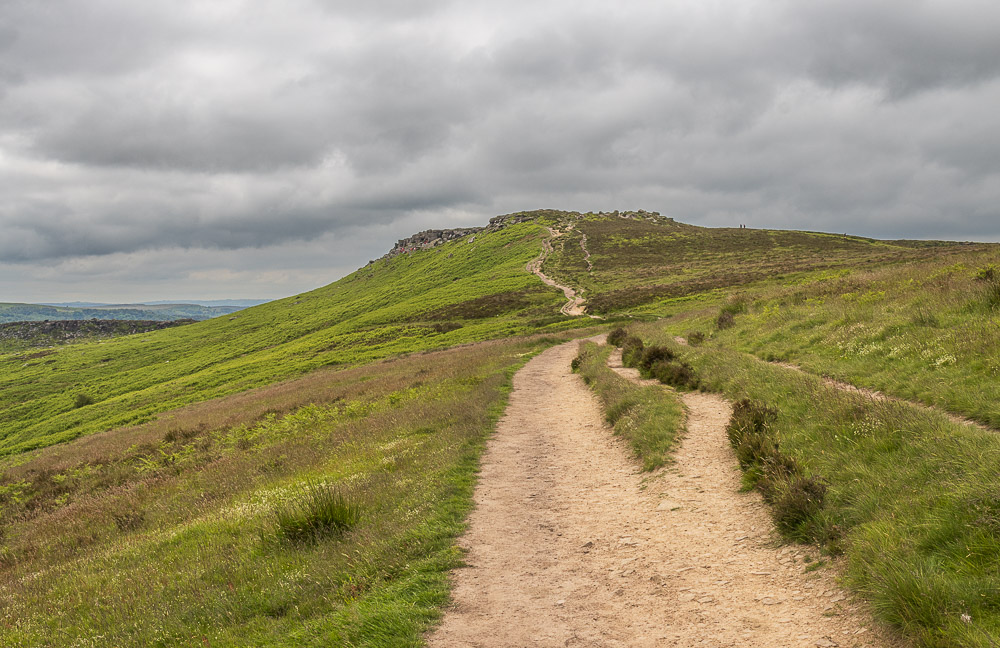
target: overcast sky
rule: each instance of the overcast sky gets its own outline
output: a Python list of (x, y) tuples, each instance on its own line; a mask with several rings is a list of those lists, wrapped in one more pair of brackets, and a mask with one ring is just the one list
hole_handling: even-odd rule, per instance
[(280, 297), (323, 285), (383, 254), (395, 240), (427, 227), (479, 225), (495, 214), (543, 207), (586, 211), (645, 208), (694, 224), (807, 229), (889, 237), (1000, 241), (1000, 4), (985, 0), (776, 0), (772, 1), (398, 0), (383, 1), (0, 0), (0, 301), (133, 301), (143, 299)]

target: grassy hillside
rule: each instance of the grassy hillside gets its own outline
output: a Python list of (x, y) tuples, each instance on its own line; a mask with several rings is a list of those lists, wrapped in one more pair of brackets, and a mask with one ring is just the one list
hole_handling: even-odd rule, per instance
[[(763, 282), (787, 282), (820, 270), (876, 267), (905, 260), (934, 259), (965, 250), (968, 246), (947, 242), (883, 241), (851, 236), (809, 232), (728, 228), (702, 228), (647, 214), (640, 214), (627, 218), (604, 214), (586, 214), (572, 220), (573, 227), (556, 241), (557, 252), (545, 265), (546, 273), (583, 288), (588, 301), (588, 312), (605, 314), (626, 311), (633, 314), (656, 313), (661, 303), (677, 298)], [(588, 268), (583, 243), (584, 237), (592, 268)]]
[[(324, 645), (416, 645), (447, 597), (446, 571), (460, 560), (453, 541), (468, 510), (479, 452), (504, 404), (512, 373), (536, 352), (585, 328), (632, 320), (631, 332), (665, 346), (681, 334), (702, 345), (676, 349), (706, 388), (767, 403), (779, 411), (773, 428), (786, 452), (827, 484), (826, 509), (800, 533), (846, 555), (852, 582), (883, 618), (929, 646), (991, 646), (984, 637), (1000, 631), (996, 465), (1000, 457), (995, 434), (904, 403), (875, 403), (824, 384), (822, 373), (998, 425), (999, 246), (875, 240), (840, 235), (692, 227), (650, 214), (604, 215), (545, 211), (531, 221), (376, 262), (329, 286), (205, 322), (105, 341), (0, 356), (0, 644), (13, 646)], [(580, 365), (612, 410), (639, 403), (619, 423), (648, 410), (652, 415), (625, 435), (649, 468), (666, 462), (678, 421), (675, 404), (622, 388), (600, 368), (604, 353), (588, 346)], [(561, 317), (562, 292), (545, 286), (524, 267), (540, 254), (549, 226), (561, 232), (544, 272), (585, 292), (591, 310), (607, 320)], [(774, 358), (802, 366), (807, 374), (772, 364)]]
[[(118, 429), (4, 460), (0, 499), (0, 644), (6, 646), (413, 646), (447, 599), (447, 570), (460, 563), (454, 541), (470, 504), (478, 456), (503, 407), (513, 371), (555, 338), (477, 344), (341, 370), (327, 369), (288, 382), (178, 410), (137, 428)], [(325, 521), (342, 519), (330, 511), (340, 496), (358, 513), (342, 528)]]
[(893, 265), (885, 268), (844, 271), (787, 285), (778, 284), (733, 292), (720, 306), (735, 313), (731, 327), (718, 328), (718, 309), (709, 309), (694, 317), (672, 323), (670, 329), (679, 334), (695, 329), (711, 334), (711, 343), (752, 353), (761, 358), (795, 363), (810, 371), (903, 398), (922, 402), (1000, 428), (1000, 277), (994, 269), (1000, 260), (1000, 248), (986, 246), (939, 258)]
[[(0, 455), (50, 445), (109, 428), (138, 424), (165, 410), (267, 384), (328, 366), (353, 365), (398, 354), (448, 347), (457, 344), (571, 326), (574, 322), (558, 315), (562, 293), (544, 286), (523, 267), (540, 252), (545, 229), (537, 223), (523, 223), (476, 239), (472, 244), (463, 239), (428, 251), (382, 260), (318, 290), (244, 310), (234, 315), (178, 328), (92, 344), (58, 348), (45, 355), (37, 353), (0, 355)], [(76, 407), (81, 395), (93, 403)]]

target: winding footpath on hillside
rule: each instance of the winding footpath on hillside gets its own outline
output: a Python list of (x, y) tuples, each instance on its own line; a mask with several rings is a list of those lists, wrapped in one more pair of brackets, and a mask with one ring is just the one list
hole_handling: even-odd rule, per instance
[[(526, 266), (526, 270), (538, 276), (544, 284), (562, 290), (568, 302), (559, 311), (568, 316), (581, 316), (585, 314), (584, 307), (585, 299), (577, 294), (575, 289), (558, 283), (543, 273), (542, 268), (545, 261), (552, 252), (552, 239), (561, 236), (562, 232), (548, 227), (551, 237), (542, 241), (543, 249), (539, 256), (531, 261)], [(588, 264), (590, 263), (588, 253)]]
[[(568, 646), (762, 646), (890, 646), (865, 616), (835, 584), (828, 568), (807, 573), (802, 558), (813, 549), (779, 544), (759, 495), (739, 492), (740, 478), (724, 432), (731, 406), (719, 396), (696, 393), (683, 396), (689, 412), (687, 435), (676, 452), (676, 464), (655, 473), (641, 473), (626, 444), (613, 435), (593, 394), (569, 368), (578, 343), (570, 342), (541, 353), (516, 374), (509, 405), (485, 454), (468, 533), (462, 539), (468, 566), (454, 572), (453, 602), (439, 628), (427, 637), (431, 647)], [(631, 370), (612, 366), (632, 380)]]

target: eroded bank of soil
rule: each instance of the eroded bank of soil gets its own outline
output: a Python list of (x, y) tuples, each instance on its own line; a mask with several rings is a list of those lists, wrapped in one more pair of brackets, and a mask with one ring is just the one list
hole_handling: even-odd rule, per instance
[(468, 566), (455, 572), (454, 606), (447, 610), (442, 625), (428, 637), (430, 646), (727, 646), (895, 646), (872, 629), (868, 620), (835, 585), (827, 569), (806, 573), (804, 558), (812, 549), (782, 546), (777, 541), (765, 509), (757, 494), (739, 494), (739, 476), (723, 430), (731, 409), (723, 399), (702, 393), (684, 396), (689, 412), (688, 431), (672, 467), (654, 474), (640, 472), (625, 444), (613, 436), (593, 395), (568, 368), (578, 346), (570, 342), (537, 356), (515, 376), (511, 401), (485, 456), (469, 531), (463, 538)]

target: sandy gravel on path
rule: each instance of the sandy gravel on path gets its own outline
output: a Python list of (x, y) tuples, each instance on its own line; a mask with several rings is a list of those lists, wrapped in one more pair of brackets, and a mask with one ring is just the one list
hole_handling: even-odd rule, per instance
[(778, 545), (765, 510), (757, 495), (738, 493), (739, 477), (723, 431), (730, 409), (723, 399), (702, 393), (684, 396), (689, 411), (688, 432), (673, 467), (653, 474), (640, 472), (628, 449), (605, 424), (597, 400), (568, 367), (578, 348), (574, 341), (551, 349), (534, 358), (515, 377), (509, 406), (486, 453), (468, 533), (462, 538), (469, 566), (454, 572), (454, 603), (428, 641), (434, 647), (555, 646), (761, 646), (887, 646), (832, 581), (827, 569), (805, 574), (802, 556), (809, 550)]

